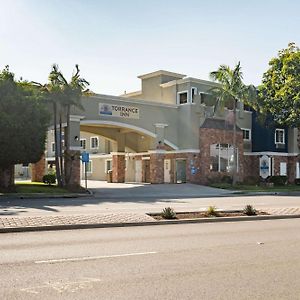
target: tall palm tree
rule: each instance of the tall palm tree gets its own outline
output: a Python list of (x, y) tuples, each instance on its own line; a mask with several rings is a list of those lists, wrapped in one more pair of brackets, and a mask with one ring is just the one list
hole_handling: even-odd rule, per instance
[(223, 107), (230, 104), (233, 108), (233, 147), (234, 151), (233, 160), (233, 177), (232, 184), (235, 185), (237, 181), (237, 159), (236, 126), (236, 110), (237, 102), (240, 101), (248, 104), (254, 101), (256, 97), (256, 88), (252, 85), (246, 86), (243, 82), (243, 74), (241, 70), (240, 62), (232, 69), (226, 65), (221, 65), (217, 70), (210, 73), (211, 79), (221, 84), (217, 87), (212, 88), (211, 92), (216, 96), (217, 102), (215, 107)]
[(64, 178), (67, 185), (69, 184), (70, 179), (72, 171), (72, 163), (70, 163), (69, 154), (70, 156), (70, 142), (69, 138), (70, 134), (70, 115), (71, 107), (75, 107), (80, 109), (84, 109), (81, 104), (81, 99), (82, 95), (90, 95), (89, 91), (87, 88), (89, 84), (85, 79), (80, 77), (80, 70), (78, 65), (75, 65), (75, 71), (72, 76), (70, 82), (68, 82), (62, 73), (57, 68), (55, 74), (59, 83), (60, 88), (63, 94), (63, 97), (61, 103), (66, 121), (67, 124), (65, 128), (65, 171)]

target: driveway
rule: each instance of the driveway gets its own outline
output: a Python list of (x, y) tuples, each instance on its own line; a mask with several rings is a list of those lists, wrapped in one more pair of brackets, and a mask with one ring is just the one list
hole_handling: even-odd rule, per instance
[[(204, 186), (193, 184), (188, 183), (184, 184), (150, 184), (128, 183), (108, 183), (105, 181), (96, 181), (88, 180), (88, 189), (92, 191), (97, 198), (104, 199), (134, 199), (138, 198), (173, 199), (191, 198), (208, 197), (212, 197), (226, 195), (233, 193), (231, 191)], [(84, 186), (84, 181), (82, 185)]]

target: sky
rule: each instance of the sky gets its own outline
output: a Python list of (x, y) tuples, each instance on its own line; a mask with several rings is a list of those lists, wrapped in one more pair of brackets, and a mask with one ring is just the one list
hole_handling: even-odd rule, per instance
[(38, 0), (0, 0), (0, 69), (8, 65), (17, 78), (46, 83), (52, 64), (56, 63), (67, 78), (71, 77), (75, 64), (79, 64), (81, 76), (90, 82), (90, 88), (93, 92), (101, 94), (118, 95), (140, 89), (140, 80), (136, 76), (162, 69), (208, 80), (210, 72), (216, 70), (221, 63), (233, 67), (240, 60), (246, 84), (259, 84), (271, 58), (276, 56), (279, 50), (286, 48), (289, 42), (294, 42), (300, 47), (300, 1), (292, 0), (226, 0), (192, 0), (186, 1), (166, 0)]

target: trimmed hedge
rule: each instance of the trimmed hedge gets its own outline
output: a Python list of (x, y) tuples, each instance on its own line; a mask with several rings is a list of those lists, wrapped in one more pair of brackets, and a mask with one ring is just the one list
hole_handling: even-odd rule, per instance
[(273, 183), (276, 186), (282, 186), (286, 185), (288, 180), (287, 176), (272, 176), (271, 178), (270, 176), (269, 182)]
[(47, 174), (43, 176), (43, 182), (46, 184), (51, 185), (56, 183), (56, 175), (54, 174)]

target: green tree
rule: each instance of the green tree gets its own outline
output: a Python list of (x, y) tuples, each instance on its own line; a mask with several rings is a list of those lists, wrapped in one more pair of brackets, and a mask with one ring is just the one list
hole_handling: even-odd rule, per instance
[(265, 114), (270, 113), (273, 115), (275, 122), (284, 125), (299, 127), (300, 125), (300, 50), (294, 43), (290, 43), (287, 48), (278, 52), (278, 56), (270, 60), (269, 64), (269, 68), (263, 75), (262, 83), (259, 87), (259, 98), (258, 107), (260, 111)]
[(42, 95), (34, 86), (27, 82), (23, 81), (16, 82), (13, 74), (7, 65), (0, 74), (0, 139), (1, 143), (0, 152), (0, 189), (5, 190), (13, 187), (14, 183), (14, 165), (21, 163), (34, 163), (38, 161), (44, 152), (47, 128), (49, 123), (49, 117), (47, 109), (42, 100)]
[(217, 101), (215, 107), (221, 107), (228, 106), (233, 108), (233, 146), (234, 150), (232, 179), (232, 184), (235, 185), (237, 181), (237, 158), (236, 125), (236, 109), (238, 101), (248, 104), (253, 103), (256, 97), (256, 89), (253, 85), (248, 86), (243, 83), (243, 74), (241, 70), (240, 62), (232, 69), (226, 65), (221, 65), (217, 70), (210, 73), (211, 79), (219, 83), (220, 85), (211, 89), (212, 94), (216, 97)]

